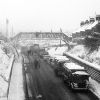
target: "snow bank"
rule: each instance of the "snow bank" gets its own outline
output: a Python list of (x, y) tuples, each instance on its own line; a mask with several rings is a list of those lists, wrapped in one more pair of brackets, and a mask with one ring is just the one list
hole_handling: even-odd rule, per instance
[[(71, 50), (69, 52), (74, 55), (80, 57), (85, 60), (91, 62), (92, 65), (92, 62), (94, 66), (95, 64), (95, 67), (99, 70), (100, 70), (100, 66), (97, 65), (100, 65), (100, 46), (98, 50), (96, 50), (91, 53), (89, 49), (88, 49), (83, 45), (79, 45), (77, 46), (76, 46)], [(100, 83), (99, 83), (91, 78), (89, 78), (89, 82), (90, 88), (89, 88), (100, 100)]]
[(85, 47), (84, 45), (80, 45), (76, 46), (68, 52), (83, 59), (92, 63), (100, 65), (100, 46), (99, 49), (92, 52), (90, 52), (90, 49)]
[(7, 95), (8, 83), (0, 76), (0, 98), (8, 96)]
[[(75, 56), (82, 57), (80, 58), (87, 60), (85, 61), (90, 61), (91, 63), (91, 61), (97, 64), (98, 63), (100, 63), (100, 47), (98, 51), (95, 51), (91, 53), (88, 52), (91, 50), (87, 49), (84, 45), (79, 45), (77, 46), (76, 46), (71, 50), (68, 52)], [(90, 78), (89, 79), (89, 83), (90, 89), (99, 99), (100, 97), (100, 83), (99, 83), (94, 80)], [(65, 47), (57, 47), (59, 48), (54, 47), (49, 50), (48, 51), (49, 54), (53, 56), (55, 55), (59, 55), (63, 54), (63, 52), (67, 51), (67, 48)]]
[(99, 49), (94, 51), (94, 52), (90, 54), (89, 59), (91, 59), (93, 63), (100, 65), (100, 46)]
[(68, 47), (58, 47), (56, 50), (55, 54), (58, 55), (63, 55), (64, 52), (68, 50)]
[(90, 91), (91, 90), (100, 100), (100, 83), (99, 83), (91, 78), (89, 78)]
[(49, 54), (50, 55), (54, 55), (56, 50), (56, 47), (54, 47), (52, 48), (47, 51)]
[(62, 54), (68, 50), (68, 47), (54, 47), (49, 50), (48, 51), (49, 55), (64, 55)]
[[(4, 46), (0, 44), (0, 98), (5, 97), (7, 96), (7, 92), (8, 86), (9, 76), (11, 68), (10, 69), (12, 61), (14, 56), (12, 54), (12, 56), (8, 56), (6, 51), (6, 54), (3, 48), (4, 48)], [(11, 53), (9, 54), (11, 55)]]
[(72, 54), (73, 54), (73, 55), (81, 57), (81, 56), (85, 56), (88, 52), (86, 48), (85, 49), (84, 45), (80, 45), (76, 46), (68, 52)]

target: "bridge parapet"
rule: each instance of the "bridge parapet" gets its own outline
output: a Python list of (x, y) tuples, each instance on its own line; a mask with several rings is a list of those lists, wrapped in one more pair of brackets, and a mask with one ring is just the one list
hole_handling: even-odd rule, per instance
[(23, 32), (19, 33), (16, 37), (15, 35), (14, 40), (18, 41), (20, 40), (24, 40), (31, 39), (29, 40), (36, 39), (59, 39), (60, 41), (60, 39), (65, 41), (69, 41), (69, 40), (68, 36), (63, 33), (59, 32)]
[(28, 32), (30, 33), (25, 32), (27, 33), (18, 33), (21, 35), (17, 38), (24, 38), (28, 39), (26, 38), (31, 39), (38, 38), (36, 39), (41, 38), (41, 39), (48, 38), (59, 38), (59, 40), (62, 36), (61, 33), (56, 33), (44, 32), (45, 33), (35, 32), (36, 33), (32, 32), (34, 33)]
[(64, 53), (64, 55), (71, 59), (75, 62), (82, 66), (86, 69), (87, 72), (87, 74), (88, 72), (91, 77), (92, 78), (100, 83), (100, 66), (95, 64), (93, 64), (84, 60), (69, 53)]

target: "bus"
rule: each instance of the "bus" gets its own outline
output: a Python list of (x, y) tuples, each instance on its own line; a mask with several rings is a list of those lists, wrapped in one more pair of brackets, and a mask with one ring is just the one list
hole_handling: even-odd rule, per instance
[(69, 84), (67, 85), (69, 86), (73, 89), (86, 89), (84, 90), (88, 89), (89, 85), (89, 75), (84, 68), (84, 67), (81, 66), (75, 63), (71, 62), (68, 62), (61, 65), (60, 63), (60, 67), (59, 65), (57, 69), (56, 67), (56, 72), (58, 72), (62, 77), (65, 83)]

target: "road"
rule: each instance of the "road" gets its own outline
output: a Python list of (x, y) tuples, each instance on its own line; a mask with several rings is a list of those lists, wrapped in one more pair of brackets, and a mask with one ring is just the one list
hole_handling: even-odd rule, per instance
[[(23, 58), (24, 58), (23, 67), (25, 70), (25, 74), (24, 74), (26, 79), (25, 80), (27, 84), (25, 88), (27, 97), (28, 97), (27, 100), (99, 100), (92, 92), (88, 91), (73, 91), (68, 87), (64, 83), (60, 78), (56, 77), (56, 76), (53, 69), (50, 65), (37, 55), (35, 53), (32, 55), (33, 54), (29, 55), (25, 55), (24, 53)], [(36, 68), (36, 66), (34, 66), (34, 60), (37, 59), (38, 59), (40, 64), (40, 68)]]

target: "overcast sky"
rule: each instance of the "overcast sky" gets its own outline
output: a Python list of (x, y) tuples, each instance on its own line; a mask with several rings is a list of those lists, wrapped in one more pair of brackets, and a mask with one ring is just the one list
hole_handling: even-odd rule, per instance
[(100, 0), (0, 0), (0, 31), (1, 31), (5, 32), (6, 26), (6, 18), (10, 19), (9, 20), (9, 33), (10, 33), (12, 29), (11, 29), (13, 25), (14, 32), (17, 33), (23, 31), (51, 31), (52, 28), (52, 31), (59, 31), (59, 30), (61, 27), (63, 31), (65, 31), (78, 28), (80, 23), (80, 21), (85, 20), (89, 18), (89, 16), (94, 16), (96, 11), (97, 14), (100, 14)]

